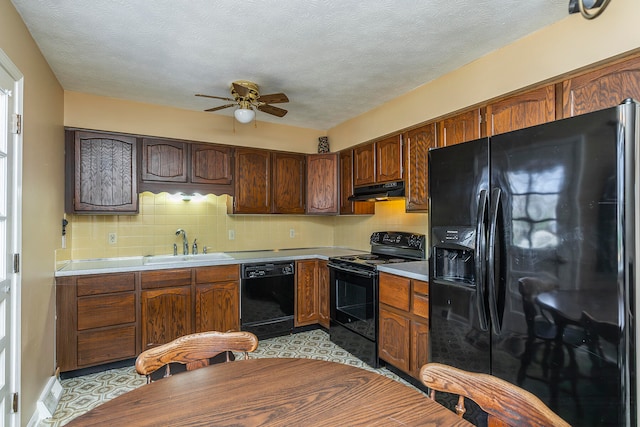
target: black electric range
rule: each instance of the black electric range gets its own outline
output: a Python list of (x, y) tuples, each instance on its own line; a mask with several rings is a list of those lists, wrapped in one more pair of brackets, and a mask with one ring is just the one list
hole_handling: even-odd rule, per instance
[(377, 341), (378, 335), (378, 266), (425, 259), (426, 249), (425, 236), (421, 234), (398, 232), (375, 232), (370, 237), (371, 253), (330, 258), (328, 264), (330, 271), (330, 304), (331, 316), (330, 339), (343, 348), (373, 367), (378, 367)]

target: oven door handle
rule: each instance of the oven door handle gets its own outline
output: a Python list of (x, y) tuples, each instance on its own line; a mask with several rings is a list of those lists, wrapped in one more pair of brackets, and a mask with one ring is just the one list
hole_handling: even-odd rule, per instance
[(359, 276), (368, 278), (372, 278), (376, 276), (376, 272), (366, 271), (346, 267), (337, 265), (336, 264), (328, 263), (328, 267), (336, 270)]

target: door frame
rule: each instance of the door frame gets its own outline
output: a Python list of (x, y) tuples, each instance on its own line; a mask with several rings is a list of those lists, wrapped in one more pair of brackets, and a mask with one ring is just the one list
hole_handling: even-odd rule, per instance
[[(10, 294), (11, 312), (9, 365), (10, 371), (8, 376), (10, 393), (17, 393), (20, 397), (21, 371), (21, 281), (22, 276), (21, 269), (22, 263), (20, 259), (17, 273), (15, 273)], [(13, 145), (13, 156), (11, 160), (13, 168), (13, 185), (11, 193), (11, 205), (12, 227), (9, 231), (12, 235), (10, 253), (21, 255), (22, 249), (22, 176), (23, 154), (23, 135), (21, 130), (19, 133), (13, 133), (13, 138), (9, 143)], [(14, 101), (12, 114), (23, 118), (24, 76), (5, 53), (0, 48), (0, 66), (14, 81), (13, 93)], [(21, 404), (20, 399), (18, 399), (18, 411), (10, 414), (9, 426), (14, 427), (20, 426)], [(24, 129), (23, 122), (20, 127)]]

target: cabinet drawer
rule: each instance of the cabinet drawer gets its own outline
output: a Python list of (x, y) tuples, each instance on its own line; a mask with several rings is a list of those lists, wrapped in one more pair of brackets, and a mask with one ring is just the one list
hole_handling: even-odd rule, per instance
[(419, 294), (428, 295), (429, 293), (429, 283), (424, 281), (414, 280), (412, 281), (413, 285), (413, 289), (414, 293)]
[(429, 298), (430, 297), (418, 294), (414, 294), (413, 307), (413, 314), (420, 316), (424, 318), (429, 318)]
[(380, 273), (380, 284), (379, 288), (380, 298), (379, 296), (380, 302), (405, 311), (409, 311), (410, 307), (410, 280), (401, 277), (389, 275), (385, 273)]
[(94, 296), (79, 298), (77, 302), (78, 318), (78, 331), (82, 330), (128, 323), (132, 323), (136, 321), (135, 310), (135, 293), (126, 293), (128, 294), (118, 295)]
[(233, 264), (235, 265), (229, 265), (195, 268), (195, 280), (197, 284), (205, 283), (209, 283), (227, 281), (235, 281), (239, 280), (239, 265)]
[(78, 334), (77, 343), (77, 361), (78, 367), (80, 367), (136, 357), (135, 335), (136, 336), (135, 326), (126, 326), (106, 330), (82, 332)]
[(191, 284), (191, 269), (185, 268), (187, 269), (162, 270), (141, 272), (141, 285), (142, 289), (147, 289), (169, 287), (183, 286)]
[(119, 292), (133, 291), (135, 287), (135, 277), (134, 273), (125, 273), (123, 274), (114, 274), (94, 276), (83, 276), (77, 278), (77, 296), (81, 296), (94, 295)]

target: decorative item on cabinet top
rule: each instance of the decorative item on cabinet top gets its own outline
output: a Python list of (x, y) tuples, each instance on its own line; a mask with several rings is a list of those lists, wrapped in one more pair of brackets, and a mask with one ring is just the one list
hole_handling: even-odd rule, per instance
[(318, 148), (318, 153), (326, 153), (330, 152), (328, 137), (327, 136), (323, 136), (318, 138), (319, 139)]

